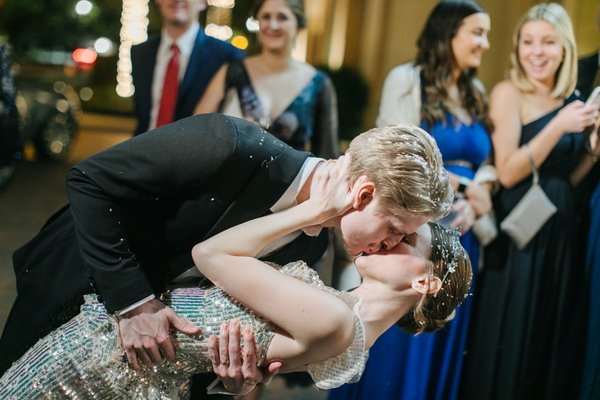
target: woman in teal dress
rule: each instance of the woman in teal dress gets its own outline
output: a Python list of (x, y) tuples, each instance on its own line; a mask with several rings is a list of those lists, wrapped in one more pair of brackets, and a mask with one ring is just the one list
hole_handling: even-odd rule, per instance
[(339, 154), (337, 109), (336, 94), (330, 78), (323, 72), (306, 63), (295, 60), (292, 56), (292, 50), (299, 30), (306, 27), (307, 21), (302, 0), (261, 0), (255, 3), (253, 17), (259, 22), (258, 40), (260, 44), (260, 52), (241, 61), (224, 65), (214, 77), (196, 108), (195, 113), (218, 112), (248, 120), (256, 123), (284, 142), (299, 150), (309, 150), (317, 156), (325, 158), (336, 158)]
[[(470, 228), (476, 218), (490, 210), (491, 205), (489, 192), (474, 180), (476, 171), (488, 158), (491, 152), (491, 142), (488, 130), (487, 106), (481, 83), (474, 77), (482, 55), (489, 47), (487, 36), (490, 26), (490, 19), (480, 6), (470, 1), (442, 1), (433, 9), (418, 40), (417, 61), (395, 67), (385, 80), (377, 126), (408, 122), (419, 124), (434, 137), (440, 149), (446, 168), (451, 174), (454, 186), (462, 199), (455, 201), (455, 210), (447, 221), (462, 231), (461, 243), (466, 250), (473, 266), (477, 266), (479, 255), (479, 242)], [(445, 329), (435, 333), (415, 336), (403, 332), (396, 326), (389, 329), (371, 349), (369, 361), (360, 381), (331, 391), (329, 400), (377, 399), (381, 400), (456, 399), (467, 335), (471, 304), (469, 297)]]
[[(502, 187), (498, 194), (496, 211), (500, 220), (513, 209), (532, 185), (532, 161), (539, 172), (541, 188), (558, 209), (522, 250), (510, 239), (505, 237), (504, 245), (494, 249), (494, 264), (486, 264), (479, 282), (464, 378), (461, 399), (555, 399), (576, 398), (582, 369), (586, 327), (584, 267), (575, 253), (577, 211), (573, 187), (587, 174), (593, 164), (594, 158), (585, 152), (587, 137), (580, 131), (597, 121), (598, 106), (587, 106), (573, 95), (576, 81), (576, 47), (572, 27), (566, 10), (558, 3), (535, 5), (524, 14), (515, 30), (510, 78), (497, 84), (491, 93), (490, 112), (495, 127), (492, 136), (498, 177)], [(597, 137), (597, 130), (590, 137)]]
[[(365, 280), (354, 292), (342, 292), (326, 287), (315, 272), (301, 261), (278, 268), (256, 259), (257, 254), (272, 241), (302, 228), (323, 224), (350, 209), (360, 195), (359, 188), (348, 192), (347, 163), (323, 164), (312, 179), (316, 186), (309, 199), (292, 208), (235, 226), (195, 246), (191, 252), (199, 271), (218, 286), (176, 289), (160, 298), (164, 303), (202, 329), (200, 337), (173, 332), (177, 350), (176, 361), (136, 370), (130, 369), (119, 343), (118, 323), (94, 297), (87, 297), (80, 314), (38, 342), (0, 378), (1, 399), (133, 399), (138, 400), (187, 398), (190, 375), (229, 364), (231, 354), (259, 365), (281, 362), (281, 372), (307, 370), (319, 388), (329, 389), (360, 378), (368, 355), (368, 350), (383, 331), (396, 322), (409, 332), (431, 331), (442, 328), (468, 293), (471, 274), (470, 262), (455, 233), (433, 223), (424, 225), (393, 248), (356, 258), (356, 265)], [(252, 327), (256, 338), (256, 349), (252, 333), (245, 329), (243, 342), (238, 352), (232, 351), (232, 342), (228, 343), (229, 351), (217, 351), (209, 357), (209, 347), (239, 329), (239, 321), (227, 323), (233, 317)], [(244, 389), (251, 390), (254, 386), (250, 381)]]

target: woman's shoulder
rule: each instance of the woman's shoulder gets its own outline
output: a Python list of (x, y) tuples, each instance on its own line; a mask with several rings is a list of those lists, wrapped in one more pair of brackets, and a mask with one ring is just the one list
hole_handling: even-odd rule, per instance
[(492, 93), (500, 93), (510, 95), (520, 95), (520, 91), (511, 79), (506, 79), (499, 82), (495, 85), (494, 86), (492, 90)]
[(496, 84), (493, 88), (490, 96), (493, 102), (495, 100), (508, 101), (515, 101), (519, 103), (522, 97), (522, 93), (510, 79), (506, 79)]
[[(326, 360), (312, 364), (307, 367), (307, 371), (319, 389), (332, 389), (347, 383), (353, 383), (359, 380), (364, 370), (368, 358), (369, 352), (366, 348), (366, 335), (364, 325), (360, 317), (360, 301), (357, 301), (352, 308), (354, 315), (354, 335), (352, 341), (343, 353)], [(348, 292), (338, 292), (352, 297), (357, 297)]]
[(416, 76), (420, 72), (421, 68), (416, 65), (414, 61), (410, 61), (403, 64), (398, 65), (392, 68), (388, 74), (386, 79), (405, 79), (408, 77), (412, 77)]
[(316, 78), (322, 78), (326, 76), (324, 72), (305, 62), (295, 61), (294, 70), (295, 74), (299, 80), (303, 81), (307, 81), (309, 82)]

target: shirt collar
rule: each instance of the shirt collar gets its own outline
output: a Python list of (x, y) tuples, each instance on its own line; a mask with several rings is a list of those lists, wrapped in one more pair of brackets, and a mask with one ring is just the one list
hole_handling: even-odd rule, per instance
[(188, 30), (175, 41), (169, 36), (165, 29), (162, 30), (161, 37), (160, 47), (159, 51), (170, 51), (170, 47), (173, 42), (177, 43), (181, 54), (185, 56), (189, 56), (193, 50), (197, 35), (200, 29), (200, 24), (196, 21), (194, 21)]

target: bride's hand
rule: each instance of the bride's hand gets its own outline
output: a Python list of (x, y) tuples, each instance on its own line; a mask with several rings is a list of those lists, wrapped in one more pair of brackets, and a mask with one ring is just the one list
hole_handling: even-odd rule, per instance
[[(279, 361), (272, 362), (267, 368), (258, 368), (257, 363), (257, 349), (254, 334), (250, 326), (244, 327), (243, 332), (238, 320), (232, 320), (222, 326), (219, 336), (210, 336), (208, 346), (209, 356), (215, 373), (220, 379), (225, 391), (215, 390), (211, 387), (209, 394), (223, 393), (230, 394), (246, 394), (252, 391), (256, 385), (261, 383), (268, 384), (270, 380), (279, 370), (282, 365)], [(240, 346), (240, 334), (244, 339), (243, 351)]]
[(330, 160), (320, 164), (312, 177), (312, 181), (309, 201), (316, 207), (321, 210), (321, 214), (325, 220), (341, 215), (352, 208), (353, 194), (350, 186), (349, 177), (350, 155), (342, 156), (336, 160)]

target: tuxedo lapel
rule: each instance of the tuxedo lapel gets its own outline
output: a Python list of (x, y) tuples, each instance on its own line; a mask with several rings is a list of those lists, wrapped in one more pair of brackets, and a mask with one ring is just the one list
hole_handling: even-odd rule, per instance
[(157, 58), (158, 50), (160, 42), (160, 37), (155, 37), (149, 41), (144, 53), (142, 57), (147, 60), (152, 60), (152, 63), (142, 62), (137, 63), (136, 67), (141, 68), (139, 83), (140, 87), (136, 87), (136, 91), (138, 91), (143, 95), (138, 97), (138, 101), (144, 102), (137, 107), (142, 110), (148, 110), (148, 114), (152, 106), (152, 82), (153, 82)]
[[(203, 77), (206, 73), (206, 67), (207, 63), (211, 58), (210, 47), (205, 45), (206, 39), (201, 27), (196, 37), (195, 43), (183, 78), (180, 84), (178, 94), (178, 109), (182, 108), (180, 103), (184, 102), (195, 82), (203, 80)], [(206, 61), (203, 64), (202, 60)]]
[(289, 186), (300, 169), (290, 171), (286, 179), (282, 180), (272, 179), (270, 168), (274, 162), (263, 162), (256, 173), (247, 184), (243, 190), (229, 206), (212, 228), (206, 235), (205, 239), (231, 227), (270, 213), (270, 208), (281, 196)]

